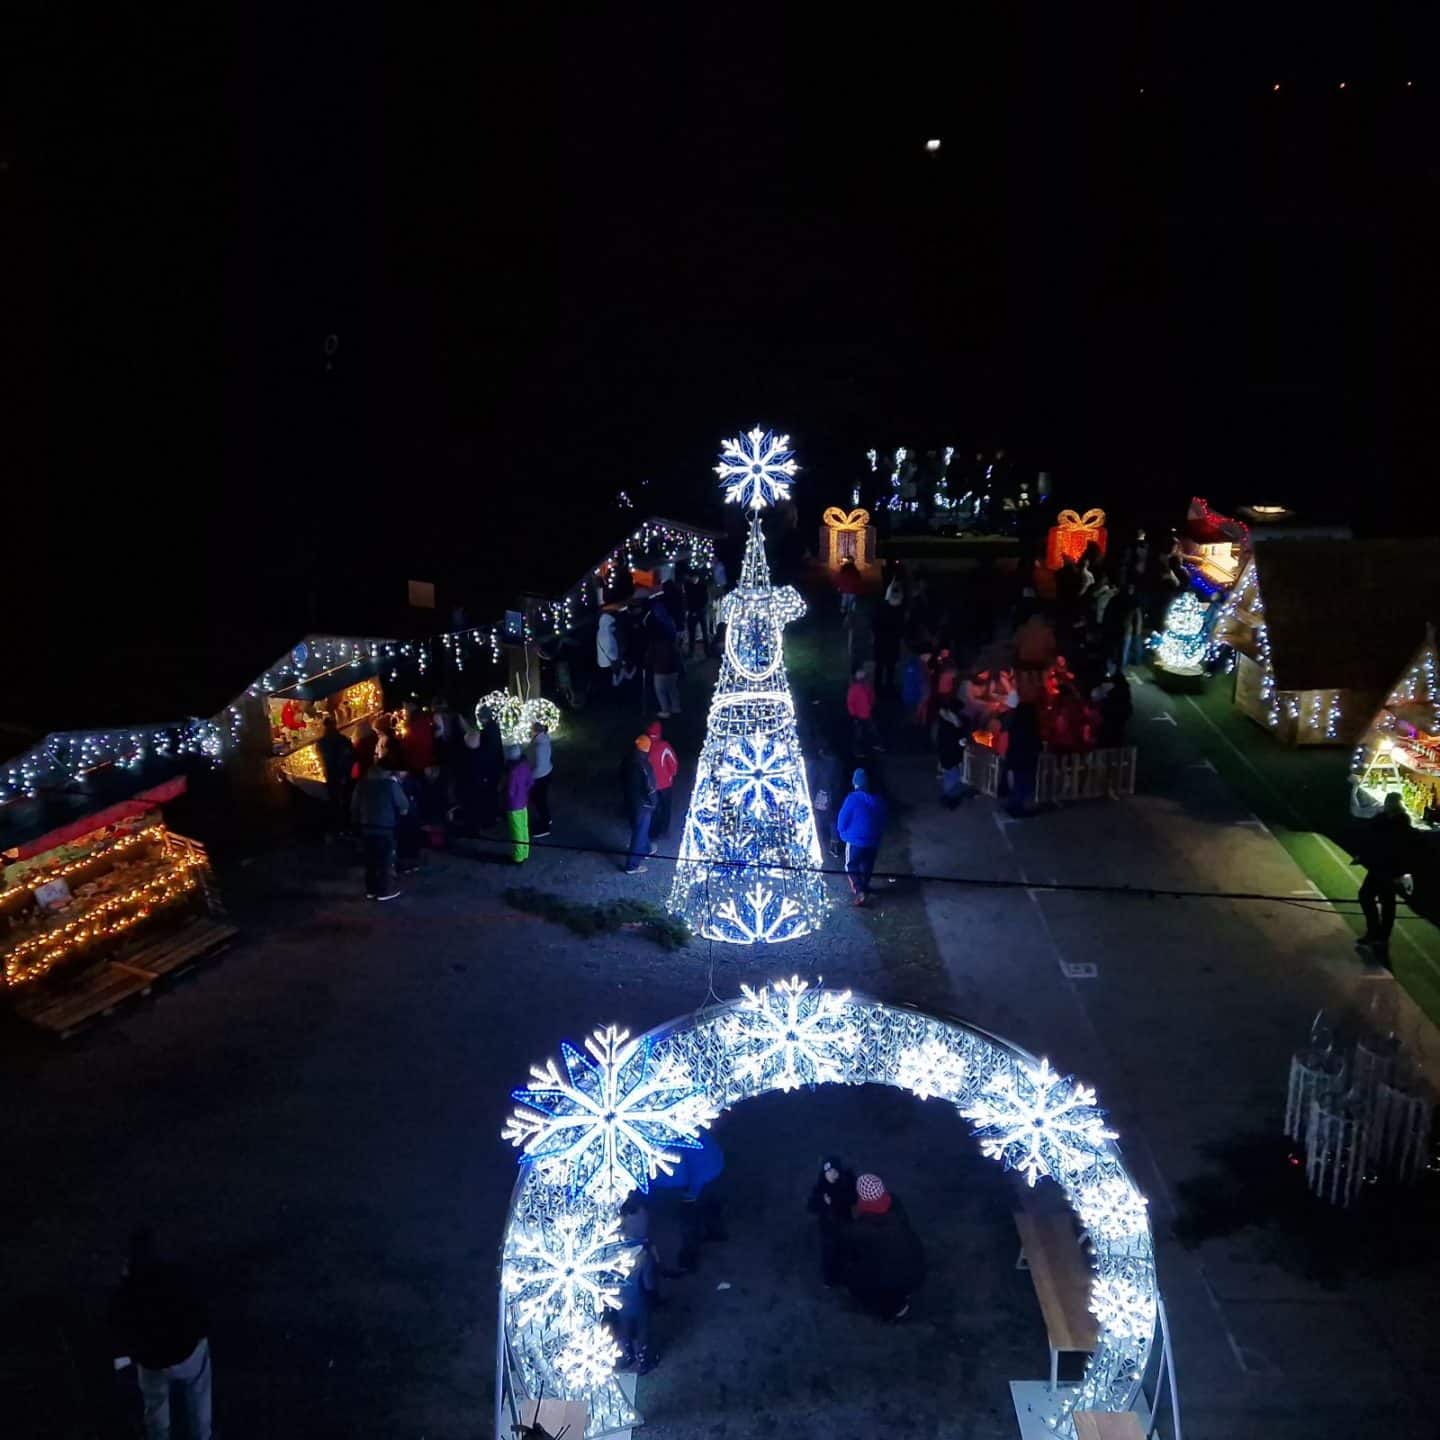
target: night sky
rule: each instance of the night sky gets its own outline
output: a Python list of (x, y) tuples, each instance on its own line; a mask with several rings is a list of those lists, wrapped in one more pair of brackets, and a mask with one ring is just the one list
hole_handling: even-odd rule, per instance
[(1176, 7), (884, 7), (857, 23), (784, 6), (452, 7), (443, 13), (316, 5), (133, 7), (104, 19), (48, 5), (14, 33), (4, 115), (6, 506), (14, 556), (5, 609), (69, 632), (85, 620), (141, 650), (155, 638), (366, 623), (367, 581), (450, 576), (480, 609), (549, 565), (535, 557), (549, 542), (586, 557), (610, 542), (614, 490), (650, 481), (644, 509), (704, 519), (716, 439), (758, 419), (790, 429), (807, 467), (807, 505), (843, 499), (867, 445), (1007, 446), (1021, 466), (1053, 471), (1058, 502), (1178, 516), (1192, 490), (1224, 505), (1273, 496), (1378, 532), (1416, 523), (1399, 502), (1428, 476), (1440, 178), (1432, 8), (1348, 14), (1340, 28), (1312, 9)]

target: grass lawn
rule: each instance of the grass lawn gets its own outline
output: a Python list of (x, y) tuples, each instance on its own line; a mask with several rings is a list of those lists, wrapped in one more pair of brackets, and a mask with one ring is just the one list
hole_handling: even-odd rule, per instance
[[(1173, 695), (1176, 719), (1230, 786), (1266, 824), (1309, 879), (1328, 898), (1353, 899), (1363, 872), (1349, 864), (1347, 840), (1351, 832), (1347, 784), (1350, 747), (1288, 748), (1280, 745), (1232, 704), (1233, 677), (1218, 674), (1201, 695)], [(1420, 919), (1402, 904), (1391, 944), (1391, 962), (1398, 979), (1431, 1019), (1440, 1024), (1440, 934), (1429, 919)], [(1357, 935), (1364, 929), (1358, 913), (1344, 915)]]

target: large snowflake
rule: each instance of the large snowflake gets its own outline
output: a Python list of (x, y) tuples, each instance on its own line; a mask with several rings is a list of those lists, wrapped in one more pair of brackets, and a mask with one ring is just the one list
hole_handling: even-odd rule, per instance
[(731, 742), (715, 771), (730, 803), (743, 806), (758, 820), (778, 810), (794, 798), (797, 775), (797, 768), (784, 741), (764, 734), (739, 737)]
[(728, 896), (715, 908), (712, 926), (714, 938), (735, 943), (778, 943), (796, 938), (808, 932), (809, 927), (800, 904), (791, 897), (778, 893), (757, 879), (751, 889), (742, 893), (741, 897)]
[(554, 1360), (555, 1369), (574, 1392), (585, 1392), (597, 1389), (610, 1379), (622, 1352), (609, 1330), (604, 1325), (594, 1324), (571, 1332)]
[(1126, 1241), (1144, 1233), (1147, 1222), (1147, 1201), (1127, 1178), (1117, 1175), (1110, 1175), (1091, 1182), (1078, 1185), (1073, 1191), (1073, 1204), (1086, 1229), (1098, 1238), (1111, 1241)]
[(1118, 1339), (1146, 1340), (1152, 1333), (1155, 1321), (1155, 1309), (1153, 1289), (1124, 1274), (1095, 1275), (1092, 1285), (1088, 1308), (1097, 1318), (1103, 1328)]
[(790, 499), (790, 483), (799, 468), (789, 447), (789, 435), (776, 436), (774, 432), (757, 427), (744, 435), (722, 442), (720, 461), (714, 469), (725, 488), (725, 499), (757, 510), (776, 501)]
[(848, 1010), (850, 993), (811, 989), (808, 983), (796, 977), (754, 990), (742, 984), (742, 1001), (721, 1023), (721, 1034), (734, 1056), (737, 1075), (766, 1087), (790, 1091), (805, 1085), (844, 1081), (846, 1062), (860, 1044), (860, 1033)]
[(649, 1038), (631, 1042), (628, 1032), (612, 1026), (597, 1030), (585, 1043), (591, 1059), (567, 1045), (561, 1046), (566, 1071), (563, 1077), (553, 1059), (531, 1069), (532, 1083), (511, 1093), (520, 1104), (507, 1122), (501, 1136), (523, 1150), (523, 1163), (536, 1163), (544, 1179), (565, 1183), (603, 1203), (616, 1203), (636, 1187), (648, 1192), (648, 1180), (660, 1171), (671, 1174), (680, 1157), (675, 1150), (700, 1148), (694, 1137), (716, 1114), (684, 1063), (672, 1054), (655, 1063)]
[(923, 1100), (938, 1095), (954, 1100), (962, 1088), (966, 1069), (966, 1058), (935, 1035), (920, 1042), (906, 1047), (899, 1052), (895, 1075), (896, 1083)]
[(983, 1153), (1021, 1171), (1032, 1188), (1039, 1177), (1092, 1164), (1100, 1145), (1118, 1136), (1104, 1127), (1104, 1112), (1097, 1110), (1094, 1090), (1057, 1074), (1044, 1059), (1037, 1068), (1020, 1061), (997, 1071), (975, 1101), (960, 1113), (974, 1122)]
[(516, 1302), (516, 1320), (523, 1325), (542, 1320), (568, 1332), (620, 1306), (620, 1287), (636, 1260), (635, 1252), (622, 1241), (619, 1216), (589, 1208), (589, 1213), (563, 1212), (545, 1225), (512, 1229), (504, 1256), (501, 1285)]

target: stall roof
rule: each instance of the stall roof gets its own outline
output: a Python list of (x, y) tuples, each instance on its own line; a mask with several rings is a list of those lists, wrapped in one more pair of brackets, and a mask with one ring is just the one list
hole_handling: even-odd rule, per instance
[(1425, 633), (1425, 624), (1440, 617), (1440, 539), (1388, 540), (1278, 540), (1270, 544), (1258, 535), (1254, 552), (1277, 687), (1283, 690), (1340, 689), (1386, 694)]

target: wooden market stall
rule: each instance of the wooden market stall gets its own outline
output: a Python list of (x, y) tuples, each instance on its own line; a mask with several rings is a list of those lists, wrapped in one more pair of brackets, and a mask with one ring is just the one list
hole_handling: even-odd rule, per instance
[(1387, 794), (1399, 793), (1413, 822), (1428, 828), (1440, 828), (1440, 680), (1436, 680), (1440, 660), (1433, 623), (1426, 625), (1423, 639), (1360, 740), (1353, 757), (1351, 777), (1351, 812), (1366, 819), (1378, 813)]
[(1374, 716), (1411, 655), (1427, 621), (1440, 613), (1440, 540), (1258, 539), (1215, 624), (1215, 641), (1234, 652), (1234, 701), (1236, 706), (1287, 745), (1354, 743)]
[(204, 847), (166, 826), (161, 806), (185, 792), (186, 778), (178, 776), (6, 849), (0, 892), (0, 993), (24, 1019), (63, 1036), (131, 994), (148, 990), (159, 976), (187, 966), (222, 947), (237, 932), (226, 921)]

